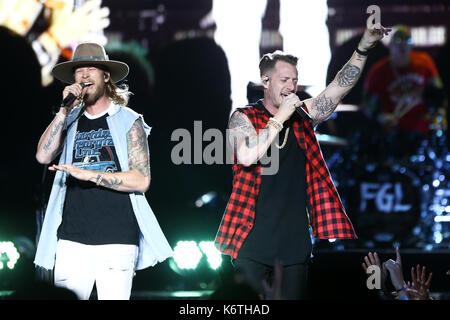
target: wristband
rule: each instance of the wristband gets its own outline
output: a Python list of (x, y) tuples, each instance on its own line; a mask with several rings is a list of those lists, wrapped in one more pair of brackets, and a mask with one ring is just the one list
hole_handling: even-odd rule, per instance
[(404, 286), (403, 287), (395, 291), (398, 293), (399, 293), (407, 288), (408, 287)]
[(359, 50), (358, 46), (355, 51), (359, 54), (364, 56), (368, 56), (369, 51), (368, 50), (366, 51)]

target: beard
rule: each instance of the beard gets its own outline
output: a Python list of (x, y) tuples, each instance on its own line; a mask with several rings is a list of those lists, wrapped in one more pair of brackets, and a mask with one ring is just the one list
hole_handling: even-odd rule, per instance
[(100, 85), (96, 86), (95, 90), (93, 93), (87, 94), (85, 95), (84, 100), (86, 106), (90, 106), (95, 104), (103, 95), (105, 90), (105, 84), (102, 82)]

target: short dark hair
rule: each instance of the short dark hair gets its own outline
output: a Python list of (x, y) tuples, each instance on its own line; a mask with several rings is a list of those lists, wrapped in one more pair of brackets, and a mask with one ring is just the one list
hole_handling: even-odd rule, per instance
[(266, 74), (274, 68), (277, 61), (283, 61), (288, 63), (294, 66), (297, 66), (298, 59), (297, 57), (290, 54), (284, 53), (283, 51), (277, 50), (276, 52), (270, 53), (265, 54), (261, 59), (259, 63), (260, 76)]

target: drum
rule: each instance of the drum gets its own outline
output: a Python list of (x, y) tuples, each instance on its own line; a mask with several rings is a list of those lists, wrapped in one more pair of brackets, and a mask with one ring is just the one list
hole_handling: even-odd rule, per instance
[(377, 243), (390, 243), (394, 242), (407, 243), (414, 228), (420, 219), (421, 205), (421, 183), (417, 175), (407, 168), (399, 165), (383, 166), (369, 164), (364, 166), (364, 170), (357, 170), (361, 174), (354, 178), (344, 194), (347, 212), (354, 225), (357, 234), (362, 241), (373, 241)]

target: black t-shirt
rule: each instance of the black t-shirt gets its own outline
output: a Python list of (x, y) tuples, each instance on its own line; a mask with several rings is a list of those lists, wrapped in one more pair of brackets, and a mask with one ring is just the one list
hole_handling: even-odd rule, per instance
[[(309, 226), (306, 209), (305, 153), (300, 147), (295, 136), (291, 121), (287, 121), (279, 135), (278, 145), (282, 145), (287, 127), (289, 130), (286, 145), (279, 152), (279, 171), (273, 175), (261, 175), (260, 191), (257, 199), (254, 226), (239, 251), (238, 258), (248, 258), (272, 266), (276, 257), (284, 265), (288, 265), (307, 262), (312, 250), (312, 245), (309, 230)], [(259, 101), (258, 106), (268, 112)]]
[[(138, 245), (139, 239), (139, 228), (136, 220), (128, 193), (116, 191), (99, 186), (91, 182), (81, 181), (69, 176), (66, 181), (67, 189), (63, 213), (62, 222), (58, 230), (58, 238), (90, 245), (113, 244), (131, 244)], [(106, 120), (107, 114), (89, 119), (84, 115), (80, 117), (75, 138), (73, 153), (73, 164), (81, 168), (98, 171), (117, 172), (121, 170), (111, 135)]]

